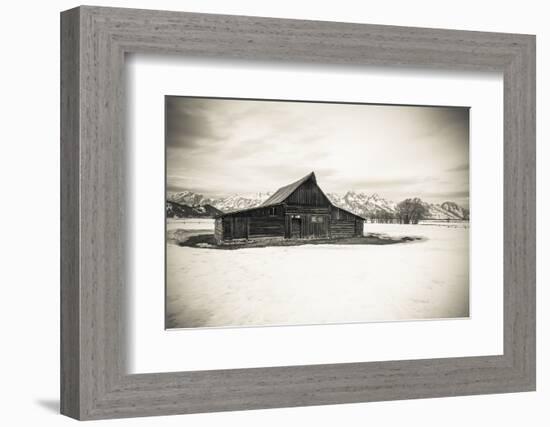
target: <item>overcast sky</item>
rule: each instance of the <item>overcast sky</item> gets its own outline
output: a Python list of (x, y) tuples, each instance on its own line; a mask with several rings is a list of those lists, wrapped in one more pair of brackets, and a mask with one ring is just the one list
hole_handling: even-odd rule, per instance
[(315, 170), (320, 187), (326, 192), (343, 193), (349, 191), (373, 193), (397, 202), (408, 197), (419, 197), (428, 202), (439, 203), (449, 200), (467, 207), (469, 203), (469, 112), (466, 108), (393, 106), (380, 105), (209, 99), (168, 96), (166, 102), (167, 191), (191, 190), (212, 197), (273, 191)]

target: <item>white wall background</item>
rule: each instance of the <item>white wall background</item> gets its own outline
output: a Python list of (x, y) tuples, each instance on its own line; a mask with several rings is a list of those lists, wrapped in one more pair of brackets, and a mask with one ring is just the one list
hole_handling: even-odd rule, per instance
[[(0, 356), (3, 368), (0, 385), (2, 407), (0, 418), (2, 425), (21, 425), (62, 426), (71, 423), (70, 419), (58, 415), (59, 353), (59, 19), (59, 11), (76, 6), (78, 2), (57, 0), (48, 2), (5, 2), (2, 6), (2, 57), (0, 87), (1, 124), (0, 167), (0, 265), (2, 345)], [(340, 21), (537, 34), (538, 76), (538, 261), (538, 391), (533, 393), (448, 398), (197, 415), (109, 421), (104, 423), (119, 426), (173, 425), (202, 426), (235, 425), (243, 426), (318, 425), (451, 426), (477, 425), (514, 426), (518, 425), (545, 426), (550, 422), (550, 373), (547, 362), (550, 337), (548, 332), (550, 292), (543, 286), (549, 282), (550, 276), (542, 267), (550, 253), (548, 249), (548, 227), (541, 219), (549, 215), (548, 186), (549, 172), (541, 167), (549, 161), (549, 126), (543, 120), (550, 115), (547, 77), (550, 73), (550, 29), (545, 2), (531, 0), (515, 1), (478, 1), (464, 0), (460, 2), (425, 1), (361, 2), (349, 0), (334, 2), (284, 0), (270, 1), (238, 0), (128, 1), (95, 1), (99, 5)]]

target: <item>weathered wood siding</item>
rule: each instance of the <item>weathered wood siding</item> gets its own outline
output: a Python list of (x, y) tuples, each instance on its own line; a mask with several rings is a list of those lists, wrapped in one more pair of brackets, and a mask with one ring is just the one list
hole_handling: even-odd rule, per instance
[(307, 206), (287, 205), (285, 208), (285, 214), (308, 214), (329, 215), (330, 213), (330, 207), (311, 206)]
[(339, 208), (335, 206), (333, 206), (331, 210), (331, 219), (334, 220), (354, 221), (359, 218), (358, 217), (347, 211)]
[(328, 207), (330, 206), (330, 202), (324, 194), (316, 183), (311, 180), (306, 182), (297, 189), (284, 201), (289, 205), (312, 206), (319, 206)]
[(232, 237), (236, 239), (248, 239), (248, 234), (249, 218), (237, 216), (232, 218), (233, 222), (233, 226), (232, 230), (233, 232)]
[(216, 219), (215, 228), (215, 239), (218, 244), (233, 240), (267, 238), (315, 239), (322, 238), (344, 238), (363, 235), (363, 220), (349, 212), (330, 205), (326, 206), (308, 205), (303, 206), (295, 205), (278, 205), (270, 207), (264, 207), (237, 212)]
[(304, 223), (304, 228), (305, 234), (303, 235), (307, 238), (329, 238), (330, 216), (328, 215), (306, 215), (306, 220)]
[(342, 238), (351, 237), (355, 236), (356, 231), (355, 224), (355, 220), (350, 221), (348, 220), (337, 220), (331, 219), (331, 225), (330, 223), (331, 231), (331, 238)]
[(282, 205), (273, 207), (266, 207), (253, 209), (229, 214), (221, 218), (220, 222), (219, 231), (215, 230), (215, 235), (219, 234), (220, 238), (216, 237), (216, 243), (238, 239), (266, 238), (273, 237), (285, 237), (285, 222)]
[(358, 236), (362, 236), (363, 232), (363, 220), (355, 215), (337, 207), (332, 207), (331, 212), (331, 238), (342, 238)]
[(248, 236), (248, 218), (240, 216), (236, 217), (230, 216), (228, 217), (224, 217), (222, 221), (223, 235), (223, 240), (234, 239), (246, 239)]
[(222, 219), (222, 223), (223, 235), (222, 233), (223, 239), (221, 240), (233, 239), (233, 234), (234, 222), (233, 217), (229, 216), (231, 217), (223, 217)]
[(284, 237), (285, 233), (285, 223), (284, 219), (281, 215), (280, 217), (253, 217), (249, 218), (249, 238), (268, 237)]
[(276, 205), (278, 206), (264, 207), (260, 207), (226, 214), (223, 218), (236, 217), (262, 217), (283, 216), (283, 205)]
[(285, 229), (286, 229), (285, 238), (300, 238), (304, 239), (321, 238), (328, 238), (330, 235), (329, 231), (330, 223), (330, 216), (327, 214), (307, 214), (302, 213), (298, 214), (286, 214)]
[(363, 236), (364, 224), (364, 220), (358, 219), (356, 219), (355, 224), (356, 228), (355, 230), (356, 236)]
[(223, 222), (222, 218), (216, 218), (215, 220), (214, 235), (215, 240), (217, 244), (221, 244), (223, 240)]

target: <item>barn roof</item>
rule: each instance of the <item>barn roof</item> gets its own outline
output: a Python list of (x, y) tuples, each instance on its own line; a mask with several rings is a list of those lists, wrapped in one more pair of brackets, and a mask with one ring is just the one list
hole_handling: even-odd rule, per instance
[[(315, 173), (312, 172), (302, 178), (292, 183), (280, 188), (271, 196), (268, 199), (258, 206), (225, 213), (219, 215), (216, 217), (223, 217), (238, 213), (252, 211), (261, 208), (275, 206), (283, 204), (288, 197), (304, 183), (311, 179), (315, 183), (317, 183)], [(347, 210), (335, 205), (327, 198), (330, 205), (359, 218), (365, 220), (363, 217)]]
[(345, 209), (338, 206), (331, 202), (331, 205), (335, 208), (345, 212), (349, 214), (357, 217), (363, 220), (365, 220), (367, 219), (362, 216)]
[(271, 196), (258, 207), (266, 207), (282, 203), (301, 185), (310, 179), (313, 179), (314, 182), (316, 182), (316, 178), (314, 172), (311, 173), (302, 178), (297, 181), (285, 186), (280, 188)]

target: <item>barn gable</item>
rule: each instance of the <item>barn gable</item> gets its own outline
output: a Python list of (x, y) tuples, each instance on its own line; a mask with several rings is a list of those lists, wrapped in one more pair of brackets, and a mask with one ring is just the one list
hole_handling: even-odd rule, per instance
[(330, 201), (318, 185), (316, 179), (314, 172), (311, 173), (297, 181), (286, 186), (280, 188), (260, 206), (265, 207), (285, 203), (291, 205), (324, 206), (328, 207), (332, 204)]

